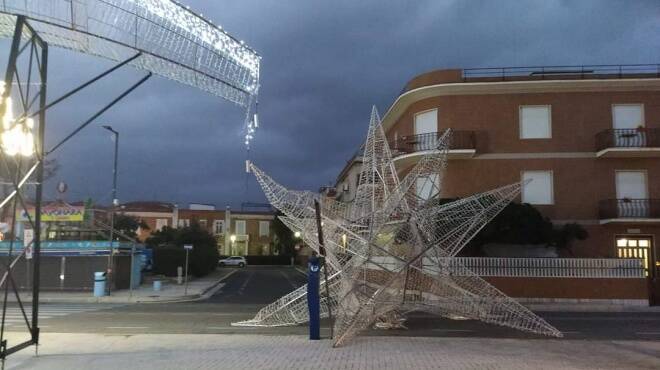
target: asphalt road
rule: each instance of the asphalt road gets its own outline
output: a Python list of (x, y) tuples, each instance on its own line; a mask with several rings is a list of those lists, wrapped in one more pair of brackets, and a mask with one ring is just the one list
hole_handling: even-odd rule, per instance
[[(268, 328), (232, 327), (231, 322), (249, 319), (262, 307), (305, 283), (305, 276), (291, 267), (266, 267), (252, 266), (238, 271), (229, 277), (219, 291), (208, 300), (195, 302), (116, 305), (92, 304), (41, 304), (41, 328), (45, 332), (100, 333), (111, 335), (123, 335), (153, 333), (219, 334), (242, 333), (276, 334), (281, 335), (296, 334), (307, 335), (307, 326)], [(541, 312), (540, 315), (564, 333), (567, 338), (580, 339), (628, 339), (660, 341), (660, 313), (583, 313)], [(421, 313), (411, 315), (407, 321), (408, 330), (369, 330), (366, 335), (464, 337), (528, 338), (541, 340), (545, 338), (510, 329), (468, 320), (450, 320)], [(15, 306), (9, 306), (10, 331), (21, 331), (25, 330)], [(322, 330), (322, 335), (328, 335), (327, 322)]]

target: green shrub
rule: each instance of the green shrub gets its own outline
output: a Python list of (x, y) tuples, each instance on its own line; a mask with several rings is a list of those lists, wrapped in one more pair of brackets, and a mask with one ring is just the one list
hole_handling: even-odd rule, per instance
[(188, 227), (174, 229), (165, 226), (162, 230), (153, 233), (151, 237), (147, 239), (146, 244), (152, 248), (154, 252), (154, 272), (169, 276), (176, 276), (177, 272), (177, 267), (182, 266), (185, 270), (185, 254), (184, 245), (193, 245), (193, 249), (189, 254), (189, 274), (198, 277), (204, 276), (216, 269), (218, 262), (219, 256), (215, 237), (204, 229), (200, 228), (196, 223)]

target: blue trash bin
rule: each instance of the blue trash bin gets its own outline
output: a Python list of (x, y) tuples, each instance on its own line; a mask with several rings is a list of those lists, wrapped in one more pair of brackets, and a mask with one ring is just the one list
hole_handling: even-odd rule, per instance
[(162, 282), (159, 280), (154, 280), (153, 283), (153, 290), (156, 291), (160, 291), (162, 286)]
[(94, 296), (97, 297), (105, 296), (106, 294), (106, 273), (104, 272), (95, 272), (94, 275)]

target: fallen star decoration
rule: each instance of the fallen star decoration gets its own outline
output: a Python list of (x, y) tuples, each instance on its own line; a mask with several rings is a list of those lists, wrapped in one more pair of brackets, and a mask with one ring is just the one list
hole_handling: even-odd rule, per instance
[[(334, 346), (340, 346), (371, 325), (386, 327), (402, 326), (400, 315), (410, 312), (422, 311), (450, 318), (462, 317), (550, 336), (561, 337), (561, 332), (460, 264), (454, 257), (477, 233), (520, 193), (523, 184), (516, 183), (450, 202), (440, 198), (451, 140), (451, 130), (445, 130), (437, 139), (436, 149), (424, 155), (401, 179), (395, 168), (390, 148), (374, 106), (372, 112), (354, 199), (349, 202), (342, 202), (307, 191), (291, 191), (276, 182), (252, 163), (250, 167), (271, 204), (285, 215), (280, 218), (293, 232), (299, 232), (306, 245), (319, 252), (314, 201), (319, 200), (321, 207), (330, 297), (323, 294), (321, 300), (321, 315), (327, 317), (329, 304), (336, 317), (334, 324)], [(297, 325), (308, 321), (306, 286), (302, 286), (260, 310), (253, 319), (232, 324), (239, 326), (276, 326)], [(321, 293), (326, 291), (322, 280)]]

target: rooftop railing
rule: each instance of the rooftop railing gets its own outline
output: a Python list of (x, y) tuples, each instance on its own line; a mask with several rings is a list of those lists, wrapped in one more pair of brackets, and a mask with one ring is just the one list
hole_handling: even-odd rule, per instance
[(610, 148), (644, 148), (653, 147), (660, 148), (660, 129), (652, 128), (639, 128), (635, 129), (609, 129), (599, 132), (596, 136), (596, 150), (598, 151)]
[(605, 219), (628, 218), (656, 218), (660, 219), (660, 199), (634, 199), (624, 198), (622, 199), (611, 199), (601, 200), (599, 203), (599, 219)]
[(530, 79), (534, 80), (555, 79), (564, 79), (568, 78), (577, 79), (610, 78), (628, 78), (636, 76), (653, 77), (660, 77), (660, 64), (630, 64), (628, 65), (577, 65), (569, 66), (565, 65), (551, 66), (504, 67), (484, 68), (473, 68), (463, 69), (463, 77), (464, 83), (470, 79), (489, 79), (505, 81), (510, 80)]

